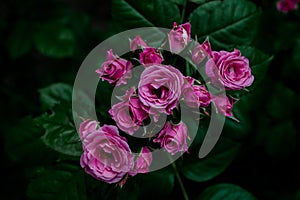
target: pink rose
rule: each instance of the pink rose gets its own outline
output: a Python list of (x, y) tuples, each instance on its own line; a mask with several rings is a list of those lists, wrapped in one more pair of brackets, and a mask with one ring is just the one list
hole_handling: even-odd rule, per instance
[(143, 48), (145, 48), (149, 46), (144, 42), (140, 36), (141, 35), (137, 35), (134, 39), (130, 41), (130, 47), (131, 51), (134, 51), (140, 47)]
[(84, 151), (80, 159), (80, 163), (81, 167), (85, 169), (85, 171), (96, 179), (104, 181), (108, 183), (116, 183), (122, 180), (124, 176), (133, 169), (134, 165), (134, 158), (129, 147), (125, 138), (120, 136), (118, 133), (117, 127), (113, 126), (104, 125), (104, 126), (88, 135), (85, 140), (85, 146)]
[(138, 85), (138, 92), (140, 101), (147, 107), (161, 113), (171, 114), (172, 109), (176, 107), (182, 92), (182, 88), (184, 83), (183, 75), (179, 70), (169, 65), (168, 66), (164, 65), (160, 65), (156, 64), (148, 67), (143, 71), (140, 77), (140, 81)]
[(118, 86), (122, 84), (126, 84), (128, 82), (125, 80), (131, 77), (131, 70), (132, 66), (131, 62), (124, 59), (122, 59), (113, 54), (113, 50), (109, 50), (107, 53), (106, 60), (101, 66), (100, 68), (96, 70), (96, 73), (98, 73), (103, 81), (105, 80), (112, 84), (116, 84)]
[(222, 98), (218, 96), (215, 96), (212, 98), (214, 103), (216, 107), (218, 112), (226, 116), (231, 117), (233, 116), (232, 111), (233, 105), (236, 101), (236, 100), (232, 98), (227, 96), (224, 98)]
[(205, 57), (210, 56), (212, 52), (210, 43), (208, 39), (207, 39), (201, 44), (196, 46), (193, 51), (192, 54), (192, 61), (196, 64), (197, 64), (201, 63), (204, 59)]
[(296, 0), (282, 0), (278, 2), (277, 3), (277, 9), (282, 12), (285, 13), (287, 13), (291, 11), (296, 10), (298, 6), (297, 3), (298, 2), (300, 1)]
[(205, 87), (206, 86), (198, 85), (194, 85), (194, 80), (190, 80), (194, 78), (188, 77), (187, 77), (188, 81), (187, 81), (183, 94), (184, 101), (187, 105), (187, 106), (196, 108), (203, 107), (207, 107), (210, 103), (211, 98), (209, 93)]
[(148, 117), (148, 113), (145, 111), (141, 102), (138, 97), (134, 96), (129, 99), (129, 103), (130, 111), (132, 115), (132, 118), (133, 120), (136, 124), (141, 126), (144, 120)]
[(97, 121), (88, 119), (86, 120), (84, 120), (80, 125), (79, 129), (79, 133), (81, 140), (85, 140), (83, 139), (86, 138), (87, 135), (95, 131), (99, 128), (99, 125)]
[(149, 172), (149, 168), (152, 162), (152, 154), (150, 150), (146, 147), (143, 147), (138, 157), (133, 171), (129, 173), (132, 176), (134, 176), (139, 173), (147, 173)]
[(109, 111), (109, 113), (114, 121), (115, 121), (117, 125), (122, 131), (126, 132), (131, 135), (133, 135), (135, 131), (137, 131), (140, 127), (145, 119), (148, 117), (148, 113), (142, 108), (142, 104), (137, 96), (134, 96), (135, 94), (133, 87), (132, 89), (127, 91), (125, 96), (123, 97), (123, 101), (112, 106), (112, 107)]
[(165, 148), (172, 156), (178, 152), (186, 152), (188, 151), (188, 147), (186, 142), (187, 136), (187, 126), (182, 122), (179, 124), (175, 125), (170, 123), (171, 122), (166, 122), (165, 126), (163, 128), (156, 139), (152, 140), (155, 142), (160, 143), (161, 148)]
[(223, 84), (226, 90), (239, 90), (249, 86), (253, 83), (254, 77), (251, 73), (251, 69), (249, 65), (249, 60), (243, 56), (239, 50), (236, 49), (232, 52), (222, 51), (218, 52), (214, 51), (212, 53), (212, 58), (207, 62), (206, 67), (206, 71), (207, 75), (213, 82), (218, 83), (218, 80)]
[(189, 23), (187, 23), (179, 25), (178, 26), (176, 22), (174, 22), (173, 28), (170, 32), (169, 35), (169, 39), (170, 51), (174, 53), (180, 53), (190, 41), (191, 37), (191, 24)]
[(163, 58), (160, 52), (155, 48), (145, 48), (139, 55), (141, 64), (145, 65), (146, 64), (150, 64), (154, 63), (159, 64), (163, 61)]

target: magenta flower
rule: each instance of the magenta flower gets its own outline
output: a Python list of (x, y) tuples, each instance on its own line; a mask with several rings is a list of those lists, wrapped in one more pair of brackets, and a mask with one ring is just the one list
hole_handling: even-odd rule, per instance
[(99, 126), (98, 122), (94, 120), (87, 119), (83, 121), (80, 125), (79, 129), (79, 133), (81, 140), (84, 140), (88, 134), (89, 134), (95, 131), (99, 128)]
[(192, 53), (192, 61), (196, 64), (198, 64), (203, 61), (205, 57), (210, 56), (211, 56), (212, 52), (210, 43), (208, 39), (207, 39), (201, 44), (197, 45), (194, 49)]
[(160, 143), (161, 148), (165, 148), (167, 152), (168, 152), (172, 155), (176, 154), (178, 152), (186, 152), (188, 151), (188, 147), (186, 141), (188, 136), (187, 135), (188, 130), (186, 124), (182, 122), (179, 124), (175, 125), (169, 122), (166, 122), (165, 126), (163, 128), (156, 139), (152, 140), (155, 142)]
[(277, 9), (282, 12), (285, 13), (287, 13), (297, 9), (298, 5), (296, 4), (300, 1), (298, 0), (280, 0), (282, 1), (278, 1), (277, 4)]
[(233, 117), (232, 111), (234, 103), (236, 102), (236, 100), (230, 97), (226, 96), (223, 98), (219, 96), (213, 96), (212, 98), (215, 105), (219, 113), (224, 115), (228, 117)]
[(183, 99), (187, 106), (196, 108), (203, 107), (207, 107), (210, 103), (211, 100), (210, 95), (205, 86), (199, 85), (194, 85), (194, 81), (192, 77), (185, 77), (187, 83), (186, 84), (184, 88), (183, 97)]
[(134, 39), (130, 41), (130, 47), (131, 51), (134, 51), (139, 48), (145, 48), (149, 46), (144, 42), (140, 36), (141, 35), (137, 35)]
[(249, 86), (253, 83), (254, 77), (251, 73), (251, 69), (249, 65), (249, 61), (246, 57), (242, 56), (239, 50), (236, 49), (232, 52), (222, 51), (218, 52), (214, 51), (212, 53), (212, 58), (207, 62), (206, 67), (206, 74), (214, 83), (218, 84), (219, 80), (223, 84), (226, 90), (239, 90)]
[(163, 60), (163, 58), (160, 52), (155, 48), (145, 48), (139, 55), (140, 60), (141, 64), (145, 65), (148, 64), (160, 64)]
[(133, 169), (134, 165), (134, 158), (129, 147), (125, 138), (120, 136), (118, 133), (117, 127), (113, 126), (104, 125), (104, 126), (95, 131), (88, 135), (85, 139), (84, 147), (84, 151), (80, 159), (80, 163), (81, 167), (85, 169), (86, 173), (99, 180), (109, 183), (116, 183), (122, 180), (125, 175)]
[(136, 163), (133, 171), (129, 173), (129, 175), (134, 176), (139, 173), (147, 173), (149, 172), (149, 168), (152, 162), (152, 154), (150, 150), (146, 147), (143, 147), (136, 161)]
[(135, 131), (137, 131), (142, 124), (144, 120), (148, 117), (148, 113), (144, 110), (142, 105), (139, 99), (136, 95), (133, 88), (132, 89), (127, 91), (125, 96), (123, 97), (123, 101), (112, 106), (112, 107), (109, 111), (109, 113), (114, 121), (115, 121), (118, 127), (123, 131), (131, 135), (133, 135)]
[(178, 26), (176, 22), (174, 22), (173, 28), (170, 32), (169, 35), (169, 39), (170, 51), (174, 53), (180, 53), (190, 41), (191, 35), (191, 24), (189, 23), (187, 23), (179, 25)]
[(169, 65), (168, 66), (155, 64), (157, 65), (148, 66), (142, 73), (140, 77), (140, 81), (138, 85), (138, 92), (140, 101), (147, 107), (161, 113), (171, 114), (172, 109), (176, 107), (182, 92), (182, 88), (184, 83), (183, 75), (179, 70)]
[(126, 84), (127, 82), (126, 78), (127, 79), (131, 77), (131, 70), (132, 66), (131, 62), (124, 59), (120, 58), (116, 55), (114, 55), (112, 49), (107, 52), (106, 60), (101, 66), (100, 68), (96, 70), (96, 73), (98, 73), (103, 81), (105, 80), (112, 84), (116, 84), (118, 86), (122, 84)]

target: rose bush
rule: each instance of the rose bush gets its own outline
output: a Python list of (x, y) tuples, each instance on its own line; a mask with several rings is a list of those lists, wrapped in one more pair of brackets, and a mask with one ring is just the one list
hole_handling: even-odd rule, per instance
[[(222, 194), (229, 199), (240, 195), (249, 196), (244, 190), (230, 184), (212, 186), (209, 180), (239, 183), (252, 191), (261, 199), (291, 198), (296, 197), (296, 192), (290, 181), (286, 181), (288, 190), (271, 190), (278, 187), (269, 174), (276, 173), (281, 180), (285, 181), (276, 166), (269, 173), (259, 170), (256, 163), (283, 163), (289, 155), (297, 155), (297, 151), (292, 151), (295, 133), (294, 121), (285, 119), (291, 115), (296, 93), (291, 90), (297, 86), (297, 58), (298, 52), (297, 1), (281, 1), (277, 11), (275, 3), (241, 0), (209, 1), (149, 1), (141, 3), (130, 0), (113, 0), (111, 13), (114, 21), (107, 30), (103, 21), (91, 18), (90, 26), (84, 24), (89, 20), (65, 8), (67, 2), (60, 3), (51, 15), (51, 4), (48, 11), (50, 15), (42, 16), (38, 20), (30, 21), (35, 16), (40, 16), (39, 11), (14, 24), (15, 16), (24, 16), (18, 9), (7, 10), (7, 4), (1, 7), (5, 11), (0, 21), (0, 36), (10, 35), (3, 45), (10, 50), (1, 57), (20, 56), (14, 63), (8, 58), (12, 71), (23, 74), (15, 79), (3, 78), (4, 83), (25, 89), (14, 96), (18, 98), (26, 89), (29, 74), (38, 76), (33, 78), (34, 84), (47, 85), (52, 79), (72, 83), (75, 68), (80, 65), (88, 47), (95, 42), (105, 40), (108, 35), (137, 27), (152, 26), (171, 28), (166, 34), (141, 31), (112, 42), (106, 57), (94, 51), (97, 62), (83, 62), (90, 67), (84, 74), (89, 80), (80, 83), (85, 87), (74, 87), (64, 84), (55, 84), (40, 90), (41, 109), (37, 101), (15, 101), (21, 104), (5, 112), (9, 120), (16, 108), (32, 109), (34, 114), (19, 125), (9, 122), (17, 129), (8, 137), (12, 141), (7, 150), (13, 160), (18, 160), (30, 182), (27, 192), (29, 199), (124, 199), (147, 199), (154, 191), (157, 199), (181, 198), (200, 199), (212, 198)], [(206, 157), (199, 159), (199, 149), (206, 146), (206, 133), (214, 116), (218, 119), (226, 116), (223, 132), (217, 144)], [(270, 184), (263, 192), (264, 182), (247, 174), (249, 167), (260, 177), (268, 177)], [(157, 170), (159, 163), (174, 159), (178, 154), (180, 158), (164, 169)], [(279, 55), (268, 72), (267, 67), (273, 58), (264, 53)], [(90, 13), (89, 8), (76, 2), (72, 6)], [(97, 88), (88, 84), (96, 81), (95, 69), (100, 79)], [(23, 68), (26, 72), (16, 70), (21, 63), (32, 63)], [(30, 59), (21, 56), (34, 46), (34, 51), (29, 54)], [(220, 85), (226, 87), (225, 95), (220, 95)], [(12, 177), (23, 178), (20, 174), (6, 172)], [(118, 53), (125, 45), (129, 51), (124, 54)], [(134, 78), (142, 87), (131, 85)], [(165, 158), (157, 156), (158, 151), (164, 152)], [(287, 149), (277, 148), (283, 144), (292, 148)], [(3, 88), (4, 96), (12, 91)], [(192, 190), (196, 185), (201, 182), (199, 190)], [(72, 106), (75, 111), (71, 114), (71, 95), (73, 99)], [(279, 102), (286, 102), (285, 106), (276, 106)], [(29, 73), (31, 68), (37, 69), (36, 73)], [(24, 34), (18, 35), (19, 30), (25, 30)], [(41, 111), (46, 113), (40, 116), (35, 115)], [(273, 77), (264, 78), (266, 72)], [(137, 70), (140, 64), (142, 76)], [(95, 116), (92, 110), (95, 101)], [(254, 158), (247, 148), (255, 153)], [(28, 7), (35, 6), (34, 0)], [(262, 89), (270, 85), (270, 90)], [(252, 185), (250, 180), (258, 180)], [(260, 90), (263, 95), (256, 96)], [(260, 86), (262, 79), (266, 83)], [(25, 35), (31, 36), (27, 41)], [(51, 69), (43, 68), (52, 65)], [(53, 59), (45, 60), (49, 56)]]

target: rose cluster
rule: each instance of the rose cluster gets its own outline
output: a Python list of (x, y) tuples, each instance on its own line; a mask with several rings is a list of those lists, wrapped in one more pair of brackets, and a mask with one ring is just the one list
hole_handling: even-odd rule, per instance
[[(79, 131), (83, 146), (83, 152), (80, 163), (87, 173), (97, 179), (110, 183), (124, 184), (128, 176), (133, 176), (139, 173), (148, 173), (152, 162), (151, 146), (157, 145), (171, 155), (180, 154), (188, 152), (189, 128), (183, 121), (173, 120), (175, 111), (180, 110), (180, 104), (188, 108), (194, 108), (199, 111), (208, 109), (212, 101), (215, 105), (219, 113), (232, 118), (232, 107), (236, 100), (229, 96), (224, 99), (210, 93), (202, 82), (182, 73), (179, 67), (170, 65), (165, 58), (162, 50), (150, 46), (138, 35), (130, 41), (131, 51), (137, 55), (139, 62), (143, 67), (137, 86), (131, 88), (126, 91), (118, 103), (112, 105), (109, 111), (110, 116), (115, 122), (116, 126), (106, 125), (100, 126), (95, 120), (85, 120), (81, 123)], [(251, 85), (254, 79), (247, 58), (241, 55), (240, 51), (236, 49), (232, 52), (222, 51), (213, 51), (207, 38), (202, 44), (198, 44), (191, 52), (191, 60), (196, 65), (204, 61), (205, 56), (209, 58), (205, 65), (205, 71), (211, 83), (215, 85), (222, 84), (226, 90), (240, 90)], [(96, 71), (102, 80), (118, 86), (125, 84), (132, 75), (131, 70), (134, 66), (130, 60), (123, 59), (109, 50), (105, 61)], [(149, 146), (140, 147), (140, 152), (136, 154), (132, 152), (126, 138), (120, 135), (125, 133), (133, 135), (151, 119), (156, 123), (163, 114), (168, 116), (166, 121), (158, 133), (149, 140)], [(173, 28), (168, 35), (168, 47), (173, 56), (183, 51), (191, 41), (191, 25), (187, 23), (179, 25), (174, 23)]]

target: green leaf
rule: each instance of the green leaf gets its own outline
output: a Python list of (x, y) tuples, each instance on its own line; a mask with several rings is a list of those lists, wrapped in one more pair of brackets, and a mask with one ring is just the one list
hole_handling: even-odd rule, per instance
[(36, 174), (36, 178), (31, 181), (27, 189), (27, 194), (30, 199), (45, 200), (50, 200), (54, 199), (61, 200), (69, 199), (80, 200), (86, 200), (86, 194), (85, 187), (84, 174), (83, 170), (79, 169), (75, 170), (73, 166), (61, 169), (57, 167), (53, 169), (46, 169), (41, 171)]
[(34, 42), (35, 46), (39, 52), (47, 56), (55, 58), (61, 58), (68, 57), (72, 56), (75, 49), (75, 45), (76, 43), (75, 39), (74, 34), (70, 29), (61, 24), (57, 22), (49, 22), (47, 23), (46, 23), (40, 27), (38, 32), (34, 35)]
[(250, 193), (244, 189), (236, 185), (225, 183), (221, 184), (219, 184), (211, 186), (204, 190), (203, 193), (196, 199), (203, 200), (255, 200), (256, 198)]
[(254, 82), (248, 89), (252, 90), (264, 80), (267, 72), (268, 71), (268, 67), (272, 60), (273, 60), (273, 56), (269, 56), (265, 54), (259, 50), (253, 47), (245, 46), (240, 46), (237, 48), (241, 51), (242, 55), (249, 59), (249, 63), (251, 68), (251, 71), (254, 77)]
[(213, 149), (205, 158), (201, 159), (194, 155), (188, 156), (183, 159), (183, 163), (180, 169), (181, 173), (187, 178), (194, 181), (201, 182), (210, 180), (222, 173), (229, 165), (235, 157), (239, 149), (239, 144), (223, 137), (220, 138), (216, 145)]
[(44, 88), (43, 88), (39, 90), (40, 95), (40, 99), (43, 108), (50, 108), (59, 103), (63, 101), (70, 102), (71, 102), (72, 98), (72, 86), (62, 83), (56, 83)]
[[(144, 17), (142, 13), (141, 13), (134, 7), (128, 3), (124, 0), (113, 0), (112, 3), (112, 12), (113, 18), (124, 23), (126, 23), (126, 27), (131, 28), (135, 28), (139, 26), (154, 26), (149, 20)], [(147, 5), (146, 3), (143, 4)]]
[[(113, 18), (118, 21), (126, 28), (133, 28), (151, 26), (170, 28), (172, 27), (174, 21), (179, 21), (180, 17), (180, 12), (176, 4), (172, 2), (168, 1), (152, 0), (146, 0), (146, 2), (141, 3), (141, 2), (130, 0), (113, 0), (112, 4), (112, 8)], [(152, 14), (155, 13), (155, 15)]]
[(25, 54), (29, 52), (32, 46), (32, 27), (30, 23), (24, 21), (20, 21), (16, 26), (13, 31), (9, 38), (7, 43), (8, 49), (10, 56), (14, 59), (18, 58)]
[(203, 4), (199, 6), (196, 10), (192, 12), (189, 18), (192, 26), (192, 33), (197, 35), (200, 40), (204, 40), (208, 36), (209, 36), (213, 49), (217, 48), (221, 49), (225, 49), (238, 44), (242, 45), (246, 45), (251, 43), (255, 36), (257, 31), (258, 19), (260, 13), (254, 4), (248, 1), (244, 0), (226, 0), (224, 1), (214, 1)]
[(72, 111), (64, 104), (60, 104), (54, 107), (51, 114), (46, 113), (40, 117), (36, 118), (36, 123), (45, 129), (45, 134), (42, 138), (43, 142), (49, 147), (56, 151), (66, 155), (73, 156), (80, 156), (82, 153), (82, 148), (80, 139), (78, 134), (75, 128), (72, 123), (72, 119), (67, 113)]
[(173, 22), (180, 22), (180, 12), (177, 5), (168, 1), (155, 0), (153, 1), (154, 5), (154, 10), (156, 14), (156, 17), (152, 20), (154, 21), (154, 25), (157, 26), (167, 28), (172, 28), (173, 24)]
[(125, 185), (121, 188), (119, 188), (117, 195), (117, 200), (124, 200), (122, 199), (131, 200), (138, 200), (139, 198), (139, 187), (134, 177), (133, 179), (129, 178), (130, 179), (126, 181)]

